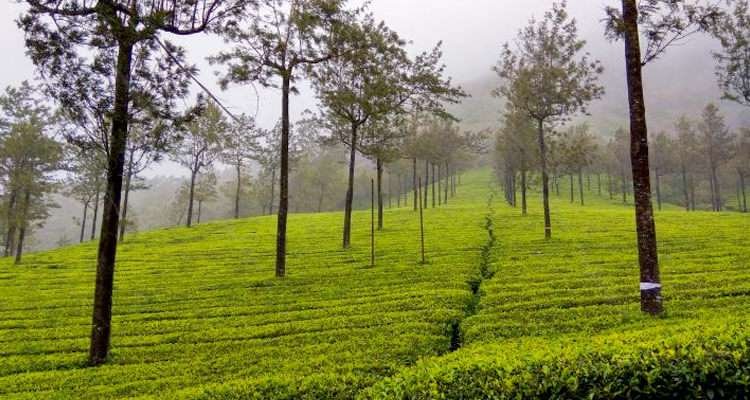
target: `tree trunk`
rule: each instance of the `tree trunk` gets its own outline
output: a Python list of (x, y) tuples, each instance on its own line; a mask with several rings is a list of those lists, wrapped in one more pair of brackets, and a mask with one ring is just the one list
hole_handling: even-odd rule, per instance
[(133, 44), (121, 42), (118, 50), (116, 71), (114, 108), (111, 124), (112, 128), (109, 140), (110, 149), (107, 159), (107, 184), (104, 199), (104, 206), (97, 261), (96, 283), (92, 321), (92, 328), (89, 363), (93, 365), (98, 365), (106, 362), (109, 349), (111, 326), (112, 296), (119, 220), (119, 207), (121, 198), (125, 151), (127, 139), (129, 113), (128, 107)]
[[(371, 227), (370, 231), (371, 263), (371, 267), (375, 267), (375, 223), (374, 219), (375, 215), (375, 184), (371, 178)], [(378, 209), (380, 209), (382, 204), (379, 199)], [(380, 163), (379, 158), (376, 162)], [(378, 172), (382, 171), (382, 167)], [(377, 189), (380, 191), (380, 188)]]
[(547, 159), (544, 132), (544, 120), (538, 120), (538, 141), (540, 149), (540, 155), (542, 178), (543, 207), (544, 211), (545, 235), (545, 239), (551, 239), (552, 232), (549, 202), (549, 187), (547, 171)]
[(402, 175), (398, 173), (397, 178), (397, 208), (401, 208), (401, 199), (403, 186), (403, 182)]
[(392, 209), (392, 178), (390, 170), (387, 175), (388, 179), (387, 180), (387, 189), (388, 189), (387, 193), (388, 205), (388, 209)]
[(641, 310), (650, 314), (661, 314), (663, 310), (657, 248), (656, 232), (651, 199), (648, 141), (645, 105), (643, 91), (641, 55), (639, 36), (637, 0), (622, 0), (623, 8), (623, 21), (625, 37), (625, 54), (630, 115), (631, 139), (631, 157), (633, 180), (640, 276)]
[(17, 190), (12, 190), (10, 194), (8, 205), (7, 213), (6, 217), (8, 226), (6, 237), (4, 253), (4, 257), (8, 257), (12, 255), (14, 244), (15, 233), (17, 221), (17, 217), (15, 214), (16, 210), (17, 196)]
[(189, 192), (189, 198), (186, 225), (189, 229), (192, 225), (193, 212), (194, 202), (195, 186), (197, 174), (199, 172), (195, 168), (191, 173)]
[(380, 158), (376, 158), (377, 180), (377, 202), (378, 212), (377, 229), (379, 230), (383, 230), (383, 203), (382, 186), (383, 164), (382, 160)]
[(273, 167), (271, 173), (271, 181), (270, 196), (270, 200), (268, 205), (269, 215), (272, 215), (274, 212), (275, 193), (276, 189), (276, 169), (277, 168)]
[(527, 191), (526, 174), (527, 174), (525, 165), (522, 163), (521, 170), (521, 201), (522, 215), (527, 215)]
[(656, 193), (658, 210), (661, 211), (662, 209), (661, 186), (660, 177), (660, 172), (659, 168), (655, 168), (655, 175)]
[[(422, 202), (420, 200), (419, 207), (419, 222), (420, 226), (421, 260), (421, 264), (425, 264), (426, 261), (425, 258), (424, 231), (423, 214)], [(418, 180), (417, 192), (422, 190), (422, 182), (420, 177)], [(421, 197), (421, 192), (420, 195)]]
[(621, 184), (622, 196), (622, 200), (623, 204), (627, 204), (627, 180), (624, 173), (621, 176)]
[(95, 182), (96, 188), (96, 193), (94, 201), (94, 206), (91, 227), (90, 236), (90, 240), (95, 240), (96, 227), (98, 216), (100, 197), (99, 177), (97, 177)]
[(715, 196), (714, 197), (716, 202), (715, 205), (715, 211), (719, 212), (722, 211), (723, 206), (722, 203), (721, 191), (720, 187), (720, 183), (716, 167), (714, 167), (711, 172), (714, 183)]
[(84, 202), (84, 207), (82, 217), (81, 227), (80, 232), (80, 236), (79, 243), (81, 243), (84, 241), (85, 233), (85, 229), (86, 225), (89, 202)]
[(690, 200), (691, 208), (694, 212), (696, 209), (696, 203), (695, 186), (694, 177), (691, 173), (689, 176), (690, 194)]
[(240, 213), (240, 207), (241, 185), (241, 164), (239, 161), (236, 166), (236, 172), (237, 182), (235, 192), (234, 216), (235, 219), (239, 219)]
[(197, 224), (200, 224), (201, 220), (202, 206), (202, 200), (199, 199), (198, 202), (197, 221), (196, 220)]
[(609, 199), (612, 200), (614, 199), (614, 190), (612, 181), (612, 177), (610, 173), (607, 174), (608, 187), (609, 195)]
[(748, 212), (747, 199), (745, 187), (745, 177), (743, 173), (740, 173), (739, 176), (740, 183), (740, 187), (742, 198), (742, 207), (741, 207), (743, 212), (746, 213)]
[(127, 219), (127, 214), (129, 194), (131, 186), (132, 174), (133, 153), (131, 152), (129, 156), (129, 160), (127, 165), (127, 169), (123, 199), (123, 202), (121, 210), (121, 219), (119, 233), (119, 241), (120, 243), (124, 242)]
[(425, 160), (425, 175), (423, 199), (424, 203), (424, 208), (427, 209), (428, 207), (428, 202), (429, 196), (428, 198), (429, 188), (429, 174), (430, 176), (429, 169), (429, 161)]
[(17, 247), (15, 255), (15, 264), (20, 264), (22, 259), (23, 251), (28, 223), (28, 214), (30, 206), (31, 196), (30, 190), (25, 190), (23, 206), (21, 215), (21, 219), (19, 225), (19, 234), (17, 243)]
[(686, 211), (690, 211), (691, 207), (690, 206), (690, 199), (689, 192), (687, 175), (686, 170), (686, 168), (683, 164), (681, 167), (681, 175), (682, 181), (683, 191), (685, 206)]
[[(580, 203), (583, 207), (584, 203), (584, 196), (583, 179), (583, 175), (582, 170), (579, 170), (578, 175), (578, 183), (579, 189)], [(590, 181), (588, 182), (589, 186), (589, 191), (590, 189)]]
[(418, 181), (417, 174), (417, 159), (413, 157), (412, 161), (413, 183), (412, 188), (413, 186), (413, 210), (417, 212), (418, 206), (419, 196), (417, 188)]
[(436, 171), (435, 164), (431, 163), (432, 174), (431, 178), (432, 180), (431, 185), (432, 203), (432, 207), (435, 208), (436, 206), (436, 176), (435, 169)]
[(448, 203), (449, 182), (450, 180), (449, 169), (449, 165), (448, 161), (445, 161), (445, 173), (444, 194), (444, 200), (443, 202), (446, 206)]
[(439, 162), (434, 165), (437, 169), (437, 196), (438, 206), (442, 206), (442, 183), (441, 166)]
[(348, 249), (351, 245), (351, 221), (353, 197), (356, 154), (356, 147), (358, 131), (358, 127), (356, 124), (352, 124), (350, 138), (351, 139), (350, 146), (348, 177), (347, 189), (345, 201), (344, 230), (343, 228), (343, 248)]
[(289, 144), (290, 128), (289, 109), (290, 81), (291, 70), (283, 74), (282, 81), (282, 129), (280, 161), (279, 202), (277, 224), (276, 262), (276, 277), (284, 277), (286, 268), (286, 250), (287, 228), (288, 206), (289, 157)]
[(574, 179), (572, 172), (569, 176), (570, 190), (570, 201), (571, 205), (575, 201), (574, 194), (574, 188), (575, 190)]
[(598, 195), (601, 196), (602, 194), (602, 186), (601, 177), (601, 173), (597, 173), (597, 187)]

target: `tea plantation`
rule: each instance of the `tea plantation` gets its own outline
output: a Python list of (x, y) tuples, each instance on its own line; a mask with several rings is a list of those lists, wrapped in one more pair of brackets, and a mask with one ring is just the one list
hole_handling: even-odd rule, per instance
[(667, 315), (657, 319), (643, 316), (638, 309), (638, 276), (632, 208), (589, 192), (586, 207), (553, 197), (553, 240), (544, 241), (538, 197), (531, 197), (528, 217), (505, 204), (490, 171), (468, 172), (449, 204), (425, 210), (427, 264), (419, 264), (419, 224), (412, 207), (386, 210), (384, 231), (377, 233), (376, 267), (369, 267), (369, 211), (355, 212), (352, 250), (340, 249), (341, 213), (291, 216), (287, 278), (273, 277), (275, 218), (267, 217), (204, 224), (191, 229), (177, 228), (132, 235), (120, 249), (116, 273), (111, 361), (98, 368), (86, 367), (96, 249), (93, 243), (29, 255), (21, 266), (4, 259), (0, 264), (0, 398), (16, 399), (191, 398), (250, 399), (345, 398), (652, 398), (659, 393), (679, 398), (739, 395), (750, 391), (750, 335), (745, 328), (750, 314), (750, 216), (733, 213), (687, 213), (675, 207), (658, 213), (657, 221)]

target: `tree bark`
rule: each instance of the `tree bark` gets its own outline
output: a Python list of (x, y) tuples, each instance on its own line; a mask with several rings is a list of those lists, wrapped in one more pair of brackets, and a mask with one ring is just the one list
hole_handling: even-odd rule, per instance
[(542, 176), (542, 183), (543, 205), (544, 212), (545, 234), (545, 239), (551, 239), (552, 233), (549, 200), (549, 186), (547, 168), (547, 159), (544, 132), (544, 120), (538, 120), (538, 140), (540, 151), (540, 156)]
[[(441, 166), (439, 162), (435, 164), (435, 166), (437, 170), (437, 198), (438, 206), (442, 206), (442, 183)], [(433, 176), (435, 175), (434, 173)]]
[(418, 206), (419, 196), (417, 188), (418, 181), (417, 174), (417, 159), (413, 157), (412, 161), (413, 183), (412, 188), (413, 186), (413, 210), (417, 212)]
[(690, 211), (691, 207), (690, 206), (690, 199), (688, 183), (687, 175), (686, 170), (686, 168), (683, 164), (681, 167), (681, 175), (682, 181), (683, 191), (685, 206), (686, 211)]
[(202, 199), (201, 201), (199, 198), (198, 203), (197, 219), (196, 223), (199, 224), (200, 224), (201, 220), (202, 204)]
[(746, 213), (748, 212), (747, 199), (745, 185), (745, 177), (743, 173), (739, 173), (740, 187), (742, 198), (742, 210), (745, 214)]
[(428, 204), (429, 182), (430, 171), (429, 170), (429, 161), (425, 160), (425, 175), (423, 199), (424, 203), (424, 208), (426, 209), (428, 208)]
[(95, 182), (96, 186), (96, 193), (94, 201), (94, 206), (92, 220), (90, 235), (90, 240), (95, 240), (96, 227), (98, 216), (100, 197), (99, 177), (97, 177)]
[(377, 214), (377, 229), (382, 231), (383, 227), (383, 203), (382, 186), (383, 164), (382, 160), (380, 158), (376, 158), (377, 180)]
[(448, 200), (449, 184), (450, 180), (449, 165), (448, 161), (445, 161), (445, 173), (444, 194), (444, 199), (443, 203), (446, 205), (448, 204)]
[(89, 362), (92, 366), (106, 362), (109, 350), (111, 327), (113, 282), (116, 257), (119, 216), (119, 209), (122, 187), (125, 151), (127, 141), (129, 96), (133, 43), (121, 42), (118, 49), (115, 84), (114, 111), (112, 115), (110, 146), (107, 159), (107, 181), (104, 199), (104, 206), (97, 261), (96, 283), (92, 321), (92, 329)]
[(431, 185), (432, 203), (432, 207), (435, 208), (436, 206), (436, 181), (437, 183), (436, 176), (436, 171), (435, 164), (431, 163), (432, 174), (431, 178), (432, 180)]
[[(420, 228), (421, 260), (421, 264), (425, 264), (426, 261), (425, 256), (424, 233), (423, 210), (422, 206), (422, 202), (420, 200), (419, 207), (419, 220)], [(422, 190), (422, 182), (420, 177), (418, 180), (417, 192)], [(421, 192), (420, 195), (421, 197)]]
[(631, 162), (632, 168), (637, 237), (640, 271), (641, 310), (650, 314), (661, 314), (663, 310), (655, 224), (651, 199), (648, 141), (645, 105), (643, 91), (641, 55), (638, 22), (637, 0), (622, 0), (628, 94), (630, 114), (631, 146)]
[[(579, 170), (578, 175), (579, 197), (580, 195), (580, 205), (585, 205), (584, 200), (583, 176), (583, 174), (581, 170)], [(590, 180), (589, 182), (589, 190), (590, 188)]]
[(79, 243), (81, 243), (84, 241), (85, 233), (85, 229), (86, 225), (88, 208), (89, 204), (88, 202), (84, 202), (84, 206), (82, 218), (80, 234)]
[(131, 151), (127, 165), (127, 169), (125, 183), (123, 202), (121, 210), (121, 219), (119, 233), (119, 241), (120, 243), (124, 242), (127, 219), (127, 213), (129, 194), (131, 186), (132, 174), (133, 153)]
[(351, 244), (351, 221), (353, 197), (356, 154), (356, 147), (358, 132), (358, 125), (352, 123), (350, 135), (350, 149), (348, 175), (347, 191), (345, 201), (345, 209), (343, 233), (343, 248), (350, 248)]
[(658, 210), (661, 211), (662, 209), (661, 186), (660, 175), (660, 171), (658, 167), (655, 170), (655, 177), (657, 204)]
[(287, 234), (288, 200), (289, 162), (289, 140), (290, 130), (289, 107), (290, 85), (291, 71), (283, 74), (282, 81), (282, 130), (280, 160), (279, 204), (278, 210), (277, 225), (276, 262), (276, 277), (284, 277), (286, 269), (286, 244)]
[(195, 186), (197, 174), (198, 173), (197, 169), (192, 169), (191, 174), (189, 192), (189, 198), (187, 214), (186, 226), (189, 228), (192, 226), (194, 199)]
[(20, 223), (19, 226), (19, 232), (17, 244), (17, 248), (15, 254), (15, 264), (20, 264), (22, 259), (23, 251), (28, 223), (29, 214), (28, 214), (30, 206), (31, 196), (30, 190), (25, 190)]
[(575, 200), (574, 195), (574, 191), (575, 187), (573, 174), (572, 173), (569, 175), (570, 191), (570, 201), (571, 205)]
[(240, 206), (241, 184), (241, 163), (238, 162), (236, 166), (236, 171), (237, 183), (235, 191), (234, 218), (239, 220), (240, 212)]
[(521, 201), (522, 215), (527, 215), (527, 189), (526, 176), (527, 172), (524, 164), (522, 164), (521, 169)]
[(12, 255), (14, 244), (15, 232), (16, 228), (17, 218), (15, 214), (16, 210), (17, 196), (17, 190), (11, 190), (6, 217), (8, 226), (6, 237), (4, 253), (4, 257), (8, 257)]
[(269, 215), (272, 215), (274, 212), (275, 193), (276, 191), (276, 169), (277, 168), (273, 167), (271, 173), (271, 181), (270, 196), (270, 200), (268, 205)]
[[(375, 184), (371, 178), (371, 227), (370, 231), (371, 263), (371, 267), (375, 267), (375, 223), (374, 219), (375, 209)], [(379, 199), (378, 209), (382, 204)], [(378, 158), (378, 164), (380, 161)], [(380, 188), (377, 189), (380, 191)]]

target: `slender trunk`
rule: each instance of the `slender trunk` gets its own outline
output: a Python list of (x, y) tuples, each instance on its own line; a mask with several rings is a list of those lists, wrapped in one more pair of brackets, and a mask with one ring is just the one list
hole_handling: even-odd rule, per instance
[(740, 173), (739, 176), (740, 183), (740, 187), (742, 199), (742, 207), (741, 207), (743, 212), (746, 213), (748, 212), (747, 199), (745, 187), (745, 177), (743, 173)]
[(383, 164), (382, 160), (380, 158), (376, 158), (377, 180), (377, 212), (378, 216), (377, 227), (378, 231), (383, 229), (383, 203), (382, 186)]
[(696, 199), (695, 186), (694, 177), (691, 173), (690, 175), (689, 173), (690, 196), (690, 206), (693, 211), (697, 210), (696, 209)]
[[(425, 259), (424, 231), (423, 214), (422, 202), (420, 200), (419, 209), (419, 222), (420, 226), (421, 260), (421, 264), (425, 264), (426, 260)], [(418, 182), (417, 191), (421, 192), (422, 188), (422, 184), (421, 177), (419, 177)], [(421, 193), (418, 194), (421, 196)]]
[(388, 176), (387, 185), (387, 189), (388, 189), (387, 193), (388, 205), (388, 209), (392, 209), (392, 178), (390, 170), (387, 175)]
[[(371, 239), (370, 243), (371, 249), (371, 266), (374, 267), (375, 265), (375, 185), (373, 180), (371, 178), (371, 226), (370, 233)], [(378, 209), (381, 209), (382, 202), (379, 201)], [(377, 162), (380, 162), (379, 158)], [(377, 190), (380, 191), (380, 188)]]
[(354, 184), (354, 179), (356, 156), (356, 147), (358, 131), (358, 126), (352, 123), (350, 135), (351, 142), (350, 143), (350, 151), (347, 188), (345, 203), (344, 228), (343, 233), (343, 248), (349, 248), (351, 245), (351, 220), (353, 196)]
[(637, 0), (622, 0), (623, 8), (623, 21), (625, 37), (625, 53), (630, 114), (631, 142), (631, 157), (633, 180), (640, 276), (641, 310), (650, 314), (661, 314), (663, 310), (655, 224), (653, 214), (650, 183), (648, 141), (645, 106), (643, 92), (641, 54), (639, 39)]
[(624, 173), (621, 176), (621, 182), (622, 196), (622, 200), (623, 204), (627, 204), (627, 180)]
[(413, 207), (414, 211), (417, 211), (418, 207), (418, 203), (420, 196), (419, 198), (417, 183), (418, 185), (417, 170), (417, 159), (413, 157), (412, 161), (413, 183), (412, 188), (413, 186)]
[(602, 192), (602, 186), (601, 177), (601, 173), (597, 173), (597, 187), (598, 195), (601, 196)]
[(199, 198), (198, 203), (197, 219), (196, 223), (199, 224), (200, 224), (201, 220), (202, 206), (202, 199), (201, 201)]
[(271, 215), (274, 213), (275, 196), (276, 188), (276, 169), (274, 166), (271, 171), (271, 179), (270, 196), (270, 200), (268, 206), (268, 214)]
[(449, 170), (449, 165), (448, 161), (445, 161), (445, 173), (444, 194), (444, 201), (443, 203), (447, 205), (448, 203), (449, 182), (450, 181)]
[(716, 203), (715, 207), (717, 212), (722, 211), (723, 207), (721, 194), (720, 183), (717, 171), (717, 168), (712, 168), (712, 178), (714, 182), (715, 198)]
[[(579, 170), (578, 177), (579, 194), (580, 198), (580, 203), (583, 207), (584, 203), (584, 199), (583, 178), (583, 174), (581, 170)], [(589, 182), (589, 189), (590, 187), (590, 180)]]
[(28, 212), (30, 207), (31, 195), (30, 190), (25, 190), (24, 198), (21, 215), (21, 219), (19, 225), (19, 232), (16, 251), (15, 256), (15, 264), (20, 264), (22, 258), (24, 245), (28, 223)]
[(526, 174), (527, 174), (525, 165), (522, 163), (521, 170), (521, 201), (522, 215), (527, 215), (527, 191)]
[(662, 209), (661, 186), (660, 177), (660, 172), (659, 168), (655, 168), (655, 175), (656, 193), (658, 210), (661, 211)]
[(545, 239), (551, 239), (552, 232), (549, 202), (549, 187), (547, 171), (547, 160), (544, 132), (544, 120), (538, 120), (538, 139), (540, 150), (540, 155), (542, 178), (543, 207), (544, 211), (545, 235)]
[(613, 186), (612, 177), (610, 173), (608, 173), (607, 176), (608, 183), (609, 199), (612, 200), (614, 199), (614, 190)]
[(690, 199), (689, 192), (687, 175), (686, 170), (686, 168), (683, 164), (681, 167), (681, 174), (683, 191), (685, 206), (686, 211), (690, 211)]
[(109, 350), (111, 327), (112, 296), (117, 245), (117, 237), (119, 221), (119, 207), (121, 198), (125, 152), (127, 142), (129, 94), (133, 44), (121, 42), (118, 50), (116, 71), (114, 109), (112, 116), (107, 163), (107, 182), (104, 198), (102, 223), (97, 260), (96, 285), (94, 297), (94, 307), (92, 319), (92, 328), (89, 363), (98, 366), (106, 361)]
[(431, 179), (432, 179), (431, 186), (432, 203), (432, 207), (435, 208), (436, 206), (436, 181), (435, 164), (431, 163), (432, 174)]
[(320, 213), (322, 212), (322, 208), (325, 192), (326, 192), (323, 185), (320, 185), (320, 189), (318, 198), (317, 207), (317, 212)]
[(239, 161), (236, 166), (236, 177), (237, 181), (235, 191), (234, 218), (239, 220), (240, 212), (240, 206), (241, 184), (241, 164)]
[(425, 160), (425, 174), (424, 189), (425, 189), (423, 194), (424, 208), (428, 208), (428, 199), (429, 187), (428, 189), (429, 183), (429, 161)]
[(572, 172), (569, 176), (570, 190), (570, 201), (571, 205), (575, 201), (574, 194), (574, 188), (575, 190), (574, 179)]
[(192, 225), (193, 213), (194, 202), (195, 186), (198, 170), (194, 169), (191, 173), (189, 192), (189, 197), (187, 215), (186, 225), (189, 229)]
[(123, 202), (121, 210), (121, 218), (119, 230), (119, 242), (122, 243), (125, 237), (125, 230), (127, 222), (127, 214), (129, 194), (131, 186), (132, 172), (133, 155), (131, 151), (129, 158), (127, 166), (127, 171), (126, 175), (124, 192), (123, 197)]
[(84, 241), (85, 233), (85, 229), (86, 225), (89, 202), (88, 201), (84, 203), (80, 233), (80, 236), (79, 243), (81, 243)]
[(440, 163), (436, 163), (435, 166), (437, 169), (437, 196), (438, 206), (442, 205), (442, 182), (441, 167)]
[(15, 233), (17, 220), (16, 212), (17, 194), (17, 190), (12, 190), (9, 197), (8, 207), (6, 217), (8, 227), (6, 235), (5, 247), (4, 252), (4, 257), (8, 257), (12, 255), (14, 244)]
[(99, 177), (97, 177), (95, 182), (96, 186), (96, 193), (94, 201), (94, 206), (92, 220), (90, 235), (90, 241), (95, 239), (96, 228), (98, 216), (100, 197)]
[[(590, 174), (586, 174), (587, 182), (587, 191), (591, 192), (591, 178)], [(583, 199), (583, 196), (580, 197)]]
[(280, 165), (279, 200), (277, 224), (276, 263), (276, 277), (284, 277), (286, 269), (286, 251), (288, 204), (289, 162), (289, 145), (290, 127), (289, 110), (290, 80), (291, 70), (284, 74), (282, 78), (282, 133), (281, 142)]
[(712, 211), (717, 211), (716, 204), (716, 194), (714, 176), (712, 171), (710, 172), (709, 173), (709, 180), (711, 196)]
[(401, 208), (401, 200), (402, 192), (403, 186), (402, 188), (403, 182), (402, 175), (398, 173), (397, 178), (397, 208)]

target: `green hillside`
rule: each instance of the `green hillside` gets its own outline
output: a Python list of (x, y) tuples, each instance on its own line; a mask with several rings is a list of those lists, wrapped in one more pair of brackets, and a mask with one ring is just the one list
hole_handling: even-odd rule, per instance
[(340, 245), (341, 213), (290, 216), (288, 277), (280, 280), (273, 276), (275, 219), (267, 217), (211, 223), (189, 229), (177, 228), (133, 235), (119, 250), (116, 274), (111, 363), (95, 368), (85, 367), (93, 292), (95, 248), (93, 243), (29, 255), (19, 267), (4, 259), (0, 265), (0, 397), (13, 399), (142, 397), (147, 398), (352, 398), (360, 396), (395, 398), (472, 397), (468, 388), (510, 392), (527, 380), (541, 376), (524, 369), (537, 364), (557, 379), (568, 371), (599, 371), (598, 357), (640, 354), (656, 339), (677, 346), (703, 346), (703, 353), (690, 350), (698, 365), (713, 365), (700, 357), (720, 347), (748, 369), (738, 376), (750, 388), (750, 343), (742, 333), (750, 304), (750, 216), (733, 213), (687, 213), (675, 208), (658, 213), (657, 219), (667, 315), (659, 320), (642, 315), (638, 308), (638, 277), (632, 209), (589, 192), (587, 205), (570, 204), (563, 198), (553, 198), (553, 240), (545, 243), (537, 198), (532, 198), (529, 217), (504, 204), (489, 170), (466, 174), (450, 204), (425, 210), (427, 265), (419, 264), (419, 225), (412, 208), (388, 209), (385, 230), (377, 234), (377, 267), (369, 267), (369, 210), (354, 213), (353, 249), (343, 251)]

